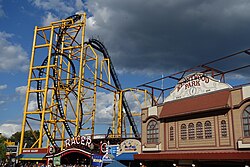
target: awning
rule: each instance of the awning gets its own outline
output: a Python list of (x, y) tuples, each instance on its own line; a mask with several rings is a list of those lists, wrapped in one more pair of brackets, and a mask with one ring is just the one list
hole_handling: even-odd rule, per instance
[(173, 151), (169, 152), (151, 153), (146, 153), (138, 154), (134, 155), (135, 160), (249, 160), (250, 155), (250, 151), (228, 151), (224, 150), (226, 151)]
[(47, 155), (45, 153), (41, 153), (39, 154), (21, 154), (16, 157), (17, 158), (21, 160), (46, 160), (45, 156)]
[(132, 152), (130, 153), (123, 153), (117, 156), (117, 157), (114, 159), (119, 161), (122, 160), (134, 160), (134, 155), (139, 153), (135, 152)]
[(227, 88), (227, 90), (224, 90), (211, 93), (204, 94), (178, 100), (167, 102), (163, 105), (163, 108), (159, 116), (161, 118), (169, 118), (179, 116), (184, 116), (199, 113), (210, 111), (212, 111), (222, 109), (228, 109), (230, 105), (229, 104), (229, 98), (230, 92)]
[(113, 161), (112, 163), (105, 166), (106, 167), (127, 167), (121, 163), (117, 161)]

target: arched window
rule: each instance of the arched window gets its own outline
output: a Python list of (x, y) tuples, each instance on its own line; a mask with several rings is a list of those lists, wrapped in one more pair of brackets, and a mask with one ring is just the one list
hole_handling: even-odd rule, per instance
[(182, 140), (186, 140), (187, 138), (187, 129), (185, 124), (182, 124), (181, 127), (181, 138)]
[(227, 121), (223, 120), (221, 122), (221, 136), (223, 137), (227, 137), (227, 127), (226, 122)]
[(205, 124), (205, 138), (207, 139), (212, 138), (212, 129), (211, 122), (210, 121), (206, 121)]
[(174, 129), (172, 125), (170, 128), (170, 141), (173, 141), (174, 139)]
[(250, 137), (250, 106), (248, 106), (243, 112), (243, 118), (242, 116), (243, 120), (243, 127), (244, 137)]
[(203, 139), (203, 126), (201, 122), (197, 122), (196, 125), (196, 138), (199, 139)]
[(193, 123), (189, 123), (188, 128), (188, 138), (191, 140), (195, 139), (194, 128), (194, 124)]
[(152, 120), (148, 123), (147, 128), (147, 143), (158, 143), (158, 137), (159, 131), (157, 121), (153, 120)]

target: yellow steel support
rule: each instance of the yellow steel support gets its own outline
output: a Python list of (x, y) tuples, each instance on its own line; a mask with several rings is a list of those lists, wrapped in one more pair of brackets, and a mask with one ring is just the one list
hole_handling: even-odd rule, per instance
[(31, 80), (32, 76), (32, 70), (31, 66), (32, 68), (34, 63), (34, 58), (35, 50), (36, 40), (37, 26), (36, 26), (34, 31), (33, 44), (30, 63), (29, 73), (28, 77), (28, 81), (26, 93), (26, 98), (24, 106), (23, 118), (21, 134), (20, 141), (19, 155), (20, 153), (21, 155), (24, 143), (24, 136), (26, 124), (27, 115), (29, 100), (29, 92), (31, 85), (29, 81)]
[(92, 127), (92, 133), (90, 134), (94, 135), (95, 131), (95, 121), (96, 109), (97, 93), (97, 85), (98, 69), (98, 55), (97, 57), (96, 53), (93, 54), (96, 56), (95, 65), (94, 81), (94, 99), (92, 115), (92, 125), (91, 129)]
[(116, 109), (117, 105), (116, 107), (117, 101), (117, 94), (115, 91), (114, 95), (113, 110), (112, 126), (112, 131), (113, 133), (111, 137), (114, 137), (114, 135), (116, 124), (116, 117), (117, 119)]
[[(106, 58), (101, 61), (100, 78), (101, 80), (100, 82), (100, 86), (104, 85), (103, 84), (102, 80), (105, 79), (103, 77), (103, 69), (105, 73), (108, 78), (107, 77), (108, 81), (108, 84), (111, 84), (110, 73), (110, 60)], [(105, 65), (106, 61), (108, 65), (107, 64), (107, 69), (105, 68), (106, 66)]]
[(51, 58), (52, 50), (53, 34), (54, 28), (52, 25), (50, 35), (50, 42), (48, 50), (48, 61), (46, 69), (46, 77), (44, 89), (43, 96), (44, 94), (43, 98), (42, 111), (42, 115), (40, 125), (40, 132), (39, 139), (38, 148), (41, 148), (42, 146), (43, 130), (44, 121), (46, 108), (47, 104), (47, 100), (49, 84), (49, 75), (48, 75), (50, 72), (50, 68)]
[(123, 94), (122, 96), (123, 92), (121, 90), (119, 93), (119, 103), (118, 108), (117, 123), (117, 134), (120, 138), (122, 135), (122, 119), (123, 121), (122, 117), (123, 113), (122, 115), (123, 110), (122, 103)]
[[(82, 120), (82, 114), (80, 110), (80, 103), (82, 96), (82, 87), (84, 83), (83, 82), (84, 74), (83, 76), (84, 71), (83, 66), (83, 62), (86, 56), (86, 52), (85, 54), (86, 49), (87, 48), (83, 47), (80, 48), (80, 53), (81, 57), (79, 59), (79, 77), (78, 82), (77, 95), (77, 99), (76, 116), (76, 121), (75, 136), (79, 135), (80, 133), (80, 129), (82, 125), (79, 124), (80, 120), (81, 118)], [(81, 40), (82, 47), (83, 45), (84, 43), (85, 29), (86, 28), (82, 29), (81, 36), (82, 36)], [(81, 26), (84, 26), (85, 28), (86, 22), (86, 14), (84, 13), (83, 17), (83, 21)]]
[[(44, 27), (35, 27), (29, 73), (24, 111), (19, 153), (21, 154), (23, 149), (25, 131), (31, 129), (39, 130), (40, 133), (38, 138), (32, 147), (36, 147), (41, 148), (46, 147), (50, 144), (60, 146), (63, 148), (65, 138), (72, 136), (74, 132), (79, 133), (80, 128), (79, 121), (82, 116), (82, 111), (79, 110), (79, 103), (77, 107), (75, 103), (83, 98), (81, 94), (81, 83), (79, 87), (77, 85), (83, 77), (77, 70), (82, 64), (84, 52), (84, 40), (86, 20), (86, 14), (81, 14), (81, 19), (75, 22), (71, 19), (63, 20), (51, 23), (50, 26)], [(37, 103), (31, 107), (30, 103)], [(79, 34), (80, 38), (76, 38)]]

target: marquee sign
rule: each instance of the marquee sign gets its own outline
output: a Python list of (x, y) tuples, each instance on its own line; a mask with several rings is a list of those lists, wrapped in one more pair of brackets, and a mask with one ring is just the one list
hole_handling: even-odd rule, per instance
[(35, 153), (36, 154), (47, 153), (48, 149), (46, 148), (25, 148), (22, 150), (22, 154), (34, 154)]
[(170, 94), (164, 101), (165, 102), (180, 99), (197, 95), (215, 91), (225, 89), (232, 88), (229, 84), (223, 83), (218, 80), (215, 79), (210, 76), (207, 76), (202, 73), (193, 73), (181, 79)]
[(66, 140), (65, 142), (65, 146), (68, 147), (72, 146), (73, 145), (79, 145), (83, 146), (90, 147), (92, 142), (91, 138), (88, 136), (89, 137), (81, 136), (76, 136), (78, 137), (74, 137)]
[[(62, 150), (66, 151), (69, 150), (73, 148), (81, 150), (91, 154), (98, 154), (96, 153), (102, 154), (106, 154), (107, 150), (107, 149), (109, 145), (108, 143), (102, 141), (94, 142), (92, 140), (90, 137), (91, 136), (74, 136), (76, 137), (69, 138), (64, 141), (64, 149)], [(48, 149), (48, 157), (51, 155), (59, 155), (64, 151), (60, 151), (60, 148), (52, 146), (49, 146)]]
[(121, 153), (130, 152), (136, 152), (141, 153), (141, 142), (135, 139), (127, 139), (123, 141), (120, 145), (120, 149)]

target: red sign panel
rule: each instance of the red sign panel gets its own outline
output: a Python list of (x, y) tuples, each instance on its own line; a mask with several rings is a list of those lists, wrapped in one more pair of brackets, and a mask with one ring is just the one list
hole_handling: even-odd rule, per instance
[(26, 149), (24, 148), (22, 152), (22, 154), (34, 154), (47, 153), (47, 150), (49, 149), (45, 148), (32, 148)]

